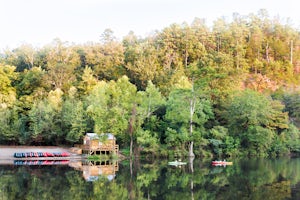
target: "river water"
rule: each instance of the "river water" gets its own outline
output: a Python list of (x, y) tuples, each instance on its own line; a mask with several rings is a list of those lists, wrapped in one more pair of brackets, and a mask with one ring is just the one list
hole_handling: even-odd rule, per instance
[(210, 160), (206, 161), (196, 159), (191, 163), (181, 166), (169, 166), (167, 160), (143, 161), (139, 161), (131, 162), (126, 160), (122, 162), (113, 162), (109, 161), (103, 162), (76, 162), (62, 161), (58, 162), (46, 161), (16, 161), (11, 164), (5, 164), (0, 165), (0, 200), (18, 200), (22, 199), (35, 200), (61, 200), (73, 200), (98, 199), (111, 200), (132, 199), (143, 200), (141, 199), (162, 200), (185, 200), (189, 199), (193, 200), (204, 199), (221, 200), (226, 199), (231, 200), (252, 199), (262, 200), (291, 199), (300, 199), (300, 158), (278, 158), (274, 159), (248, 159), (232, 160), (234, 165), (213, 167)]

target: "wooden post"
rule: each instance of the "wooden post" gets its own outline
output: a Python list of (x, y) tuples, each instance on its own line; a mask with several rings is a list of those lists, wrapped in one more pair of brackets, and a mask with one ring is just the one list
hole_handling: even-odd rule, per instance
[(266, 49), (266, 59), (268, 63), (270, 62), (269, 57), (269, 44), (267, 42)]

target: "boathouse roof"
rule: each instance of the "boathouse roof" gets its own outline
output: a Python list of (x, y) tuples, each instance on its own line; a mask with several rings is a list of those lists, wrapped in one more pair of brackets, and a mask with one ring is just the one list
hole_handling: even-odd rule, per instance
[(97, 133), (86, 133), (86, 136), (90, 137), (92, 139), (99, 139), (99, 137), (105, 136), (106, 138), (110, 140), (115, 139), (115, 136), (113, 134), (109, 133), (102, 133), (98, 135)]

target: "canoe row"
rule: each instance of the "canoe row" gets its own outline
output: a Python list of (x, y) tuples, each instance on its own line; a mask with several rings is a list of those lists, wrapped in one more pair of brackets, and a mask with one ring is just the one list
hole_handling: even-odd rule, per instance
[(24, 158), (41, 157), (68, 157), (71, 155), (67, 152), (58, 153), (42, 152), (25, 152), (23, 153), (14, 153), (14, 157), (17, 158)]

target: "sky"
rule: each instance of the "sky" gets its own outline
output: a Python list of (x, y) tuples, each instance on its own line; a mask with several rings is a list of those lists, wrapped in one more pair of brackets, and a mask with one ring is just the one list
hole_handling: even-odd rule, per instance
[(184, 22), (191, 23), (195, 17), (206, 19), (207, 25), (212, 25), (213, 21), (221, 17), (230, 20), (233, 13), (238, 13), (241, 15), (257, 14), (260, 9), (266, 9), (271, 17), (279, 16), (283, 19), (289, 18), (294, 27), (298, 29), (300, 26), (300, 13), (298, 0), (209, 0), (0, 0), (0, 50), (16, 48), (23, 44), (30, 44), (36, 47), (41, 47), (50, 43), (56, 38), (70, 43), (81, 44), (89, 42), (99, 42), (101, 34), (108, 28), (112, 30), (117, 38), (121, 39), (131, 31), (141, 37), (145, 37), (157, 30), (159, 31), (173, 23), (180, 24)]

